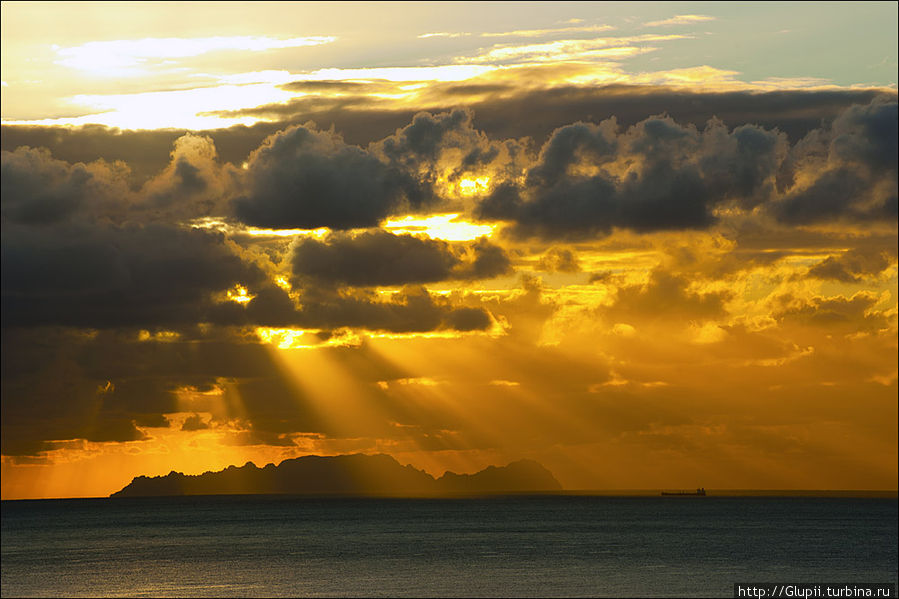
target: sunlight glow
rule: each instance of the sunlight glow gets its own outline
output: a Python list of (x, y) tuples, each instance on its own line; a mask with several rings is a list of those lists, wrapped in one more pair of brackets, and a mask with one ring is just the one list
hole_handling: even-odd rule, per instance
[(165, 331), (167, 330), (151, 332), (147, 330), (140, 330), (138, 334), (138, 341), (143, 342), (149, 341), (158, 342), (173, 342), (179, 340), (181, 337), (181, 333), (174, 331)]
[[(476, 224), (460, 219), (460, 213), (452, 213), (421, 217), (407, 216), (400, 219), (387, 220), (382, 226), (393, 233), (404, 233), (423, 234), (433, 239), (440, 239), (448, 241), (471, 241), (484, 236), (491, 237), (498, 224)], [(475, 187), (479, 184), (480, 179), (474, 182)]]
[(319, 45), (332, 42), (337, 38), (324, 36), (302, 37), (280, 40), (262, 36), (232, 36), (228, 37), (185, 38), (148, 38), (136, 40), (121, 40), (95, 41), (72, 47), (58, 48), (57, 53), (61, 58), (57, 64), (107, 77), (145, 75), (154, 59), (161, 65), (171, 68), (170, 59), (194, 57), (210, 52), (230, 50), (256, 52), (277, 49)]
[(351, 69), (327, 68), (296, 75), (295, 80), (300, 81), (304, 80), (315, 81), (323, 80), (340, 81), (356, 80), (361, 81), (383, 80), (395, 82), (434, 81), (459, 81), (482, 75), (494, 70), (493, 66), (465, 64), (416, 67), (380, 67)]
[(90, 107), (104, 113), (69, 119), (74, 124), (98, 123), (129, 129), (146, 129), (170, 127), (187, 128), (208, 128), (214, 126), (228, 126), (238, 123), (254, 123), (259, 120), (254, 117), (223, 117), (213, 114), (218, 111), (239, 110), (247, 106), (256, 106), (287, 101), (295, 95), (270, 84), (254, 84), (250, 85), (225, 85), (181, 90), (111, 95), (75, 95), (71, 103)]
[(281, 237), (310, 236), (321, 240), (332, 231), (326, 227), (315, 229), (272, 229), (252, 227), (247, 227), (239, 223), (229, 222), (220, 217), (202, 217), (188, 222), (187, 226), (197, 229), (215, 230), (228, 235), (249, 235), (255, 237)]
[(481, 176), (483, 177), (471, 178), (466, 178), (461, 180), (458, 185), (460, 194), (466, 197), (468, 197), (489, 191), (489, 186), (491, 179), (489, 176)]
[(316, 229), (266, 229), (251, 227), (242, 232), (254, 236), (272, 236), (281, 237), (304, 236), (310, 236), (320, 239), (326, 236), (331, 230), (325, 227)]
[(265, 343), (277, 345), (278, 349), (284, 349), (302, 347), (313, 347), (299, 342), (300, 338), (304, 336), (305, 331), (298, 329), (259, 327), (256, 327), (255, 331), (260, 340)]
[(358, 347), (362, 342), (362, 337), (357, 333), (347, 330), (336, 331), (326, 336), (319, 336), (321, 332), (317, 330), (310, 330), (287, 328), (258, 327), (254, 330), (258, 338), (264, 343), (273, 345), (282, 350), (293, 349), (306, 349), (328, 347)]
[(238, 284), (231, 289), (227, 291), (227, 298), (232, 301), (242, 304), (248, 303), (257, 296), (249, 294), (247, 288)]

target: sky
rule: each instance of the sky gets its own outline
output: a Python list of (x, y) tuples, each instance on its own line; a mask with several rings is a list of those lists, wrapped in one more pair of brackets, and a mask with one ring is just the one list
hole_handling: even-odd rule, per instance
[(251, 461), (260, 465), (308, 454), (383, 453), (437, 476), (530, 458), (548, 467), (566, 489), (897, 489), (897, 3), (494, 2), (438, 3), (155, 3), (3, 2), (2, 10), (2, 221), (2, 499), (107, 496), (140, 475), (197, 474)]

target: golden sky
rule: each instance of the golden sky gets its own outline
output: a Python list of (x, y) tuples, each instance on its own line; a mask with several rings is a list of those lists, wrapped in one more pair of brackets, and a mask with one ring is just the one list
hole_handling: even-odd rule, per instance
[(138, 475), (195, 474), (253, 460), (258, 465), (307, 454), (384, 453), (438, 476), (531, 457), (546, 466), (567, 489), (897, 489), (897, 183), (896, 4), (534, 3), (2, 3), (2, 495), (3, 499), (109, 495)]

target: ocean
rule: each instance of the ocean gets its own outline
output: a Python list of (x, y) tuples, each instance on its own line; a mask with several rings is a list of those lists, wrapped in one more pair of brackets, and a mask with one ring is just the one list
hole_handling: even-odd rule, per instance
[(279, 496), (219, 496), (162, 498), (2, 501), (2, 596), (198, 596), (703, 596), (732, 597), (734, 582), (897, 582), (897, 499), (816, 497), (631, 497), (548, 495), (453, 499), (323, 498)]

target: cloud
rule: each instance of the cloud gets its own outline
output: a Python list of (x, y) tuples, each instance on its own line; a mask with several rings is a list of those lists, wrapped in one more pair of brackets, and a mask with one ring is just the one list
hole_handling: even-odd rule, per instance
[(881, 100), (865, 105), (856, 105), (848, 108), (832, 125), (833, 136), (830, 147), (831, 161), (859, 165), (869, 168), (875, 172), (895, 173), (899, 162), (899, 151), (897, 141), (897, 129), (899, 129), (899, 114), (897, 114), (897, 103)]
[(654, 117), (638, 123), (622, 134), (614, 118), (598, 124), (578, 123), (557, 129), (541, 150), (538, 160), (528, 171), (523, 185), (508, 183), (499, 186), (478, 206), (481, 217), (513, 221), (516, 235), (552, 238), (584, 238), (607, 235), (616, 227), (645, 231), (707, 228), (716, 221), (714, 208), (730, 199), (747, 208), (765, 201), (773, 191), (775, 174), (786, 149), (786, 141), (782, 135), (752, 126), (742, 126), (730, 132), (719, 122), (710, 122), (702, 132), (690, 125), (684, 126), (667, 117)]
[[(555, 85), (551, 87), (521, 90), (519, 80), (532, 78), (523, 71), (510, 80), (490, 78), (465, 82), (430, 83), (425, 89), (432, 113), (449, 112), (454, 105), (464, 104), (472, 113), (472, 126), (495, 141), (530, 137), (541, 146), (555, 129), (579, 121), (596, 123), (615, 115), (620, 126), (629, 127), (655, 114), (666, 113), (678, 123), (703, 127), (713, 116), (730, 128), (752, 123), (768, 130), (776, 128), (795, 143), (826, 122), (833, 122), (848, 106), (868, 104), (876, 96), (896, 97), (882, 90), (840, 90), (697, 93), (661, 87), (615, 85), (593, 86)], [(273, 122), (203, 131), (203, 136), (213, 139), (220, 160), (240, 166), (265, 138), (297, 123), (314, 121), (324, 128), (334, 127), (347, 143), (364, 147), (388, 137), (409, 124), (420, 109), (382, 105), (373, 101), (367, 92), (389, 93), (384, 81), (364, 82), (321, 79), (298, 81), (287, 85), (291, 90), (318, 94), (257, 109)], [(169, 165), (173, 141), (189, 132), (185, 130), (121, 130), (97, 125), (67, 128), (2, 124), (1, 147), (11, 152), (22, 146), (46, 147), (58, 161), (89, 163), (101, 158), (110, 163), (121, 161), (127, 164), (136, 181), (141, 184)], [(328, 96), (331, 91), (350, 92), (354, 110), (346, 110), (346, 98)], [(239, 114), (256, 114), (256, 109), (247, 109)]]
[(192, 414), (182, 422), (181, 430), (186, 431), (208, 430), (210, 427), (209, 423), (204, 420), (199, 414)]
[(439, 183), (455, 183), (468, 173), (479, 176), (487, 172), (505, 177), (519, 171), (527, 151), (526, 146), (517, 140), (493, 141), (482, 131), (477, 130), (473, 124), (473, 113), (468, 110), (457, 109), (449, 112), (433, 114), (427, 112), (416, 114), (410, 124), (397, 130), (394, 134), (370, 145), (370, 151), (389, 164), (415, 175), (440, 192)]
[(225, 202), (239, 188), (241, 173), (232, 166), (220, 164), (213, 140), (205, 136), (187, 134), (175, 140), (170, 163), (157, 175), (145, 183), (141, 191), (146, 209), (158, 217), (162, 212), (169, 221), (183, 221), (225, 213)]
[(679, 25), (684, 25), (712, 21), (716, 20), (716, 17), (705, 15), (686, 14), (688, 15), (677, 15), (668, 19), (648, 22), (643, 25), (650, 27), (670, 26)]
[(594, 123), (576, 123), (557, 129), (541, 149), (537, 160), (529, 165), (523, 182), (500, 181), (476, 209), (479, 217), (512, 222), (514, 236), (553, 239), (583, 239), (610, 234), (616, 227), (642, 232), (669, 230), (706, 229), (718, 222), (721, 209), (754, 210), (757, 206), (784, 224), (794, 225), (836, 222), (891, 222), (897, 215), (896, 144), (896, 103), (876, 98), (871, 104), (847, 108), (830, 127), (814, 130), (792, 146), (782, 132), (745, 124), (731, 129), (717, 119), (710, 120), (703, 129), (678, 123), (667, 116), (650, 117), (623, 131), (614, 119)]
[(465, 58), (465, 62), (500, 64), (533, 63), (584, 60), (606, 60), (611, 61), (653, 51), (657, 49), (644, 44), (682, 39), (683, 35), (639, 35), (641, 36), (586, 39), (567, 39), (528, 44), (499, 44), (485, 52)]
[(36, 232), (33, 228), (4, 226), (2, 240), (2, 315), (4, 327), (54, 325), (96, 328), (121, 327), (180, 327), (203, 321), (214, 304), (212, 296), (238, 284), (253, 285), (260, 283), (265, 275), (258, 267), (243, 262), (228, 246), (222, 234), (156, 224), (152, 225), (49, 227)]
[(396, 235), (383, 231), (369, 231), (358, 235), (336, 234), (322, 241), (312, 238), (303, 239), (295, 245), (291, 262), (294, 275), (299, 278), (298, 285), (307, 276), (319, 283), (358, 286), (385, 286), (433, 282), (454, 279), (490, 278), (508, 273), (511, 269), (509, 260), (502, 249), (492, 244), (484, 238), (467, 246), (453, 245), (443, 241), (418, 238), (411, 235)]
[(720, 318), (727, 315), (725, 304), (733, 295), (728, 291), (703, 291), (691, 289), (690, 280), (683, 276), (672, 274), (658, 267), (650, 273), (649, 279), (645, 284), (625, 285), (617, 289), (615, 300), (610, 306), (601, 308), (599, 312), (612, 322), (624, 322), (648, 320), (665, 320), (676, 319), (680, 322), (691, 319), (706, 320)]
[(434, 32), (430, 33), (421, 34), (417, 36), (420, 39), (432, 38), (436, 37), (441, 38), (454, 38), (463, 37), (471, 35), (470, 33), (460, 32)]
[(896, 247), (885, 249), (876, 248), (853, 248), (845, 252), (834, 256), (830, 256), (809, 268), (807, 276), (822, 279), (840, 281), (846, 283), (857, 283), (865, 279), (877, 276), (887, 268), (896, 263)]
[(890, 316), (885, 311), (874, 309), (882, 297), (869, 291), (859, 291), (848, 298), (842, 295), (827, 297), (817, 296), (806, 299), (788, 295), (777, 298), (778, 306), (772, 314), (775, 319), (784, 323), (829, 328), (840, 328), (850, 331), (874, 331), (887, 328)]
[(248, 395), (242, 408), (225, 388), (248, 381), (277, 378), (279, 374), (263, 347), (257, 344), (221, 342), (208, 339), (201, 343), (190, 341), (140, 341), (139, 337), (116, 331), (102, 331), (90, 336), (72, 328), (3, 329), (3, 355), (2, 454), (7, 455), (34, 455), (54, 448), (60, 440), (82, 439), (91, 442), (124, 442), (146, 440), (148, 436), (137, 427), (170, 428), (170, 423), (163, 415), (179, 411), (177, 393), (180, 388), (216, 392), (200, 410), (218, 413), (212, 418), (224, 422), (247, 416), (244, 409), (254, 409)]
[(408, 174), (385, 164), (369, 153), (357, 147), (346, 144), (334, 133), (316, 131), (304, 126), (295, 126), (268, 138), (249, 157), (246, 170), (247, 193), (233, 201), (235, 215), (247, 225), (279, 229), (329, 227), (333, 229), (344, 229), (375, 226), (384, 218), (399, 211), (418, 208), (430, 199), (427, 189)]
[(302, 311), (297, 320), (297, 326), (330, 330), (346, 327), (396, 333), (425, 332), (441, 330), (470, 331), (488, 329), (491, 324), (491, 317), (483, 308), (456, 307), (450, 298), (433, 295), (421, 286), (407, 285), (384, 300), (371, 291), (359, 290), (349, 293), (322, 287), (315, 288), (305, 287), (301, 296)]
[(31, 225), (45, 225), (66, 221), (79, 215), (83, 217), (92, 210), (109, 209), (114, 202), (127, 204), (131, 193), (128, 187), (128, 168), (120, 163), (109, 164), (104, 161), (71, 164), (53, 158), (48, 150), (41, 148), (18, 147), (14, 152), (2, 151), (2, 199), (0, 203), (3, 220)]
[[(303, 276), (302, 307), (272, 281), (273, 260), (281, 261), (278, 249), (268, 254), (247, 239), (243, 248), (219, 231), (186, 227), (185, 220), (229, 206), (224, 199), (245, 187), (250, 194), (235, 201), (283, 201), (280, 191), (300, 189), (300, 200), (312, 193), (311, 206), (325, 211), (320, 217), (300, 209), (304, 221), (262, 221), (280, 226), (349, 226), (359, 223), (355, 208), (361, 205), (374, 225), (383, 217), (364, 203), (372, 200), (370, 184), (380, 176), (415, 185), (413, 178), (331, 135), (304, 129), (294, 129), (266, 144), (250, 158), (246, 172), (218, 163), (211, 139), (185, 135), (176, 141), (169, 165), (136, 192), (106, 164), (73, 165), (55, 159), (47, 152), (24, 148), (4, 153), (2, 308), (3, 329), (52, 325), (98, 329), (133, 328), (185, 331), (201, 322), (222, 326), (294, 326), (323, 329), (347, 327), (398, 332), (436, 330), (483, 330), (492, 324), (489, 315), (479, 307), (459, 306), (423, 291), (406, 290), (386, 300), (371, 294), (342, 295), (326, 291), (335, 284), (372, 285), (488, 278), (509, 272), (509, 261), (503, 250), (485, 240), (459, 245), (375, 231), (357, 237), (335, 234), (326, 245), (300, 245), (297, 274)], [(317, 250), (340, 270), (328, 273), (302, 257)], [(248, 290), (245, 304), (227, 301), (225, 293), (239, 286)], [(273, 175), (260, 193), (260, 171)], [(372, 268), (368, 273), (346, 255), (354, 255)], [(287, 203), (274, 206), (283, 211), (297, 210)], [(336, 198), (346, 204), (337, 207), (324, 201)], [(341, 177), (355, 180), (347, 187)], [(293, 150), (300, 160), (288, 160)], [(405, 257), (394, 254), (405, 247)]]
[(568, 27), (526, 30), (516, 30), (504, 32), (497, 32), (481, 33), (480, 37), (540, 37), (550, 35), (573, 33), (593, 33), (607, 31), (615, 29), (615, 27), (608, 25), (580, 25)]
[(769, 206), (770, 213), (781, 222), (794, 225), (839, 221), (859, 222), (894, 221), (899, 215), (897, 181), (897, 103), (875, 98), (869, 105), (848, 107), (833, 123), (830, 128), (811, 133), (796, 146), (796, 170), (803, 174), (802, 180), (789, 192)]
[(582, 270), (576, 254), (571, 249), (554, 247), (547, 251), (540, 259), (536, 267), (539, 270), (549, 272), (578, 272)]

